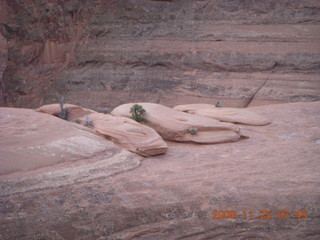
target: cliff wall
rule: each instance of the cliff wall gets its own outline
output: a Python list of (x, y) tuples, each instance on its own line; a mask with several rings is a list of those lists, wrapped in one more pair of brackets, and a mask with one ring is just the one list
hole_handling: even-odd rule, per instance
[(23, 1), (11, 0), (0, 0), (2, 24), (1, 32), (6, 41), (0, 39), (2, 80), (2, 105), (21, 107), (36, 107), (45, 103), (57, 102), (59, 98), (64, 97), (65, 101), (102, 111), (107, 111), (120, 104), (130, 101), (148, 101), (164, 104), (168, 106), (196, 102), (214, 103), (220, 101), (223, 106), (234, 106), (241, 107), (274, 103), (304, 101), (315, 101), (320, 99), (320, 2), (312, 0), (297, 1), (293, 0), (277, 0), (259, 1), (252, 0), (230, 1), (213, 0), (205, 1), (178, 0), (166, 1), (136, 0), (95, 0), (91, 1), (77, 0), (60, 1), (56, 0)]

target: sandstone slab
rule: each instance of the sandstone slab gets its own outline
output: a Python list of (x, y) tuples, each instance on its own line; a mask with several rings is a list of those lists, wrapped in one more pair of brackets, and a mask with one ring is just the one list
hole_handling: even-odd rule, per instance
[(158, 133), (153, 129), (147, 126), (145, 126), (131, 119), (124, 117), (117, 117), (107, 114), (97, 113), (93, 113), (88, 116), (89, 119), (92, 119), (93, 127), (98, 133), (111, 139), (125, 149), (143, 156), (149, 156), (161, 154), (165, 153), (167, 150), (167, 145)]
[[(0, 146), (0, 181), (1, 195), (9, 194), (17, 191), (28, 191), (45, 188), (52, 186), (56, 187), (94, 178), (100, 176), (106, 176), (138, 166), (140, 163), (140, 158), (124, 150), (122, 150), (111, 142), (97, 135), (93, 131), (88, 128), (28, 109), (1, 108), (0, 113), (0, 131), (1, 135)], [(14, 177), (19, 175), (18, 180)]]
[(181, 111), (203, 116), (215, 119), (224, 122), (241, 123), (239, 124), (253, 125), (260, 126), (270, 124), (272, 121), (263, 116), (259, 114), (253, 112), (248, 109), (242, 108), (227, 108), (215, 107), (215, 105), (209, 104), (189, 104), (187, 105), (179, 105), (174, 107), (174, 109)]
[[(137, 103), (140, 105), (147, 111), (144, 116), (146, 124), (156, 130), (164, 139), (183, 142), (212, 143), (230, 142), (240, 140), (239, 128), (233, 124), (227, 123), (222, 123), (216, 120), (204, 117), (181, 112), (158, 104), (148, 103)], [(119, 106), (113, 110), (111, 114), (115, 116), (130, 117), (130, 109), (136, 103), (128, 103)]]

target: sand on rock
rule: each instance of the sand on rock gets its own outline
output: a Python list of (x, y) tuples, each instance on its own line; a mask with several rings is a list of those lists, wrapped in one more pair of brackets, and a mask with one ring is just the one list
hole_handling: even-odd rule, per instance
[[(143, 107), (146, 111), (144, 115), (145, 120), (145, 124), (156, 130), (164, 139), (182, 142), (212, 143), (231, 142), (236, 141), (240, 139), (239, 129), (237, 126), (230, 123), (223, 123), (217, 120), (212, 119), (179, 111), (173, 109), (159, 104), (149, 103), (136, 103)], [(131, 117), (130, 110), (135, 103), (129, 103), (118, 106), (110, 113), (115, 116), (127, 117)]]

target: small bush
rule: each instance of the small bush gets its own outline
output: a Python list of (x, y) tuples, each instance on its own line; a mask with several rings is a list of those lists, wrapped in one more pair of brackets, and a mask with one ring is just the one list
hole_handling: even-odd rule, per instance
[(133, 119), (138, 122), (142, 122), (146, 120), (144, 118), (143, 116), (146, 112), (146, 111), (141, 105), (137, 104), (136, 104), (131, 107), (130, 112), (132, 116)]
[(198, 133), (198, 129), (196, 128), (192, 128), (188, 129), (188, 132), (192, 135), (196, 135)]
[(90, 117), (86, 116), (85, 119), (85, 126), (89, 127), (93, 127), (93, 121)]
[(60, 106), (61, 110), (58, 116), (60, 118), (66, 120), (68, 120), (69, 116), (69, 109), (65, 108), (64, 108), (63, 104), (64, 106), (63, 100), (60, 101)]

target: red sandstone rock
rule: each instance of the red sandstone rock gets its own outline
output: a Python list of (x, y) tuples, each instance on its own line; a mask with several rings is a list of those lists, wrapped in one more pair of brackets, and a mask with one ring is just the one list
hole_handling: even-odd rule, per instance
[[(148, 103), (137, 103), (140, 105), (146, 110), (144, 117), (146, 121), (145, 124), (156, 130), (164, 139), (183, 142), (212, 143), (230, 142), (240, 140), (239, 127), (229, 123), (222, 123), (216, 120), (196, 115), (194, 115), (178, 111), (158, 104)], [(115, 116), (130, 117), (130, 109), (136, 103), (128, 103), (119, 106), (113, 110), (111, 114)]]
[(167, 150), (168, 146), (167, 145), (155, 130), (147, 126), (145, 126), (131, 119), (123, 117), (118, 117), (112, 116), (108, 114), (97, 113), (93, 113), (88, 116), (88, 118), (92, 119), (93, 124), (93, 128), (99, 133), (111, 139), (125, 149), (143, 156), (151, 156), (155, 155), (164, 154)]
[[(167, 154), (144, 159), (140, 165), (135, 161), (141, 158), (116, 147), (96, 148), (96, 144), (106, 144), (97, 137), (90, 134), (81, 126), (29, 110), (13, 109), (21, 113), (15, 118), (12, 110), (0, 109), (0, 149), (1, 169), (9, 165), (16, 168), (14, 174), (0, 173), (0, 235), (2, 240), (57, 239), (61, 240), (78, 239), (117, 239), (126, 240), (137, 239), (141, 240), (152, 239), (160, 240), (177, 239), (195, 240), (206, 239), (317, 239), (319, 235), (320, 216), (319, 193), (320, 177), (319, 152), (320, 140), (320, 102), (313, 102), (251, 107), (250, 111), (267, 116), (274, 120), (271, 124), (264, 126), (255, 126), (243, 125), (242, 130), (251, 137), (234, 143), (210, 144), (199, 144), (168, 142), (170, 149)], [(83, 154), (85, 150), (93, 154), (72, 162), (67, 158), (58, 163), (51, 162), (45, 167), (39, 166), (35, 159), (45, 161), (43, 148), (24, 155), (18, 165), (12, 160), (25, 144), (36, 147), (46, 145), (55, 138), (64, 142), (66, 135), (72, 129), (76, 130), (76, 135), (91, 139), (89, 147), (81, 149), (68, 145), (73, 149)], [(288, 211), (288, 218), (278, 218), (278, 212)], [(40, 127), (36, 127), (38, 118), (31, 118), (31, 114), (42, 119)], [(231, 211), (236, 211), (236, 219), (228, 218)], [(213, 211), (223, 211), (215, 220)], [(23, 168), (19, 165), (29, 163), (30, 169)], [(68, 148), (62, 146), (62, 150), (68, 153)], [(57, 148), (50, 153), (60, 153)], [(270, 215), (265, 215), (263, 211), (270, 211)], [(35, 143), (35, 137), (41, 135)], [(25, 133), (24, 128), (30, 128)]]
[[(117, 162), (122, 165), (121, 161), (127, 162), (126, 158), (131, 159), (137, 164), (139, 158), (121, 149), (105, 139), (95, 134), (91, 129), (44, 114), (28, 109), (0, 108), (0, 133), (1, 137), (0, 142), (0, 161), (1, 165), (0, 170), (0, 175), (5, 175), (17, 172), (32, 171), (42, 168), (53, 166), (53, 165), (71, 163), (76, 165), (80, 161), (90, 160), (84, 164), (88, 166), (88, 170), (80, 170), (79, 177), (88, 174), (90, 169), (96, 164), (104, 158), (109, 161), (101, 162), (103, 168), (111, 165)], [(119, 156), (119, 161), (108, 160), (109, 158)]]
[[(151, 156), (165, 153), (167, 150), (167, 145), (158, 134), (158, 133), (151, 128), (138, 123), (128, 118), (116, 117), (102, 113), (98, 113), (92, 110), (83, 108), (81, 106), (70, 104), (64, 104), (63, 107), (64, 111), (67, 111), (67, 120), (75, 122), (89, 127), (93, 127), (97, 132), (104, 136), (112, 139), (116, 143), (125, 149), (143, 156)], [(61, 108), (60, 104), (49, 104), (41, 107), (36, 111), (57, 116), (61, 113)]]
[(179, 105), (174, 107), (174, 109), (180, 111), (203, 116), (215, 119), (224, 122), (241, 123), (239, 124), (253, 125), (260, 126), (270, 124), (271, 122), (270, 120), (260, 115), (253, 112), (248, 109), (240, 108), (225, 108), (215, 107), (215, 105), (207, 104), (189, 104), (187, 105)]
[(7, 104), (18, 107), (37, 107), (44, 102), (51, 103), (64, 96), (67, 101), (99, 111), (108, 111), (124, 102), (155, 102), (168, 106), (200, 102), (212, 104), (218, 101), (229, 107), (242, 107), (284, 102), (313, 101), (320, 99), (319, 68), (320, 44), (320, 16), (319, 12), (320, 2), (315, 0), (292, 1), (288, 0), (246, 1), (211, 0), (207, 1), (166, 1), (132, 1), (118, 0), (102, 1), (98, 0), (84, 1), (77, 0), (59, 1), (20, 1), (0, 0), (0, 32), (7, 40), (0, 52), (7, 52), (0, 65), (6, 67), (3, 73), (2, 87)]

